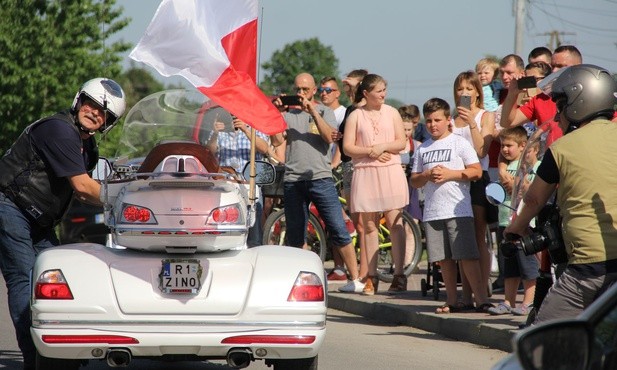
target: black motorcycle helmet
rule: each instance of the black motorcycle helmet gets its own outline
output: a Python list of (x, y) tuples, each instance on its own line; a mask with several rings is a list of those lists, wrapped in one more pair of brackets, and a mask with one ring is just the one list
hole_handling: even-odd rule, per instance
[(548, 76), (537, 85), (545, 94), (549, 95), (556, 104), (558, 112), (563, 112), (570, 124), (578, 126), (581, 122), (586, 122), (599, 117), (612, 118), (617, 104), (617, 82), (606, 69), (590, 64), (582, 64), (564, 68)]

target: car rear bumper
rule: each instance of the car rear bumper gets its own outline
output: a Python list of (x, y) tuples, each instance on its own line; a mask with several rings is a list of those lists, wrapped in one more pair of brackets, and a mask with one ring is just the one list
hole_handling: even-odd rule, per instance
[[(129, 351), (132, 357), (153, 358), (178, 355), (202, 358), (225, 358), (231, 349), (241, 348), (250, 350), (255, 359), (279, 359), (308, 358), (316, 356), (325, 338), (325, 326), (320, 327), (296, 329), (268, 329), (244, 330), (209, 332), (182, 332), (170, 327), (166, 332), (138, 332), (98, 329), (51, 329), (31, 328), (32, 337), (39, 353), (43, 356), (51, 358), (74, 359), (104, 359), (109, 351), (115, 349), (124, 349)], [(55, 341), (58, 343), (49, 343), (45, 341)]]

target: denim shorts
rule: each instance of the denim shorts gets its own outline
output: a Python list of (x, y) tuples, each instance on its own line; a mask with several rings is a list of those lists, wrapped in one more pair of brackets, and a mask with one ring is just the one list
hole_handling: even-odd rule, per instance
[(518, 250), (514, 256), (510, 257), (504, 257), (504, 269), (503, 274), (504, 278), (520, 278), (523, 280), (536, 280), (539, 276), (539, 262), (535, 255), (526, 256), (522, 250)]
[(328, 234), (328, 240), (333, 246), (340, 247), (344, 246), (352, 242), (350, 235), (346, 227), (342, 214), (342, 207), (332, 178), (323, 178), (323, 179), (288, 182), (284, 182), (284, 203), (287, 231), (287, 243), (293, 247), (300, 247), (306, 242), (306, 236), (308, 220), (308, 208), (311, 201), (315, 205), (323, 222), (326, 226), (326, 231)]

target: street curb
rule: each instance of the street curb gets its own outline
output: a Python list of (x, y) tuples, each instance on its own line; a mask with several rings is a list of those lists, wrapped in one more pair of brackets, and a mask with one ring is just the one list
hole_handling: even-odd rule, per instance
[(427, 312), (425, 307), (416, 307), (410, 303), (405, 305), (374, 301), (369, 301), (364, 297), (357, 294), (338, 293), (328, 292), (328, 307), (334, 309), (361, 316), (389, 324), (404, 325), (439, 334), (453, 339), (508, 352), (512, 352), (512, 338), (517, 332), (511, 325), (483, 322), (481, 314), (471, 313), (439, 315), (433, 313), (433, 309)]

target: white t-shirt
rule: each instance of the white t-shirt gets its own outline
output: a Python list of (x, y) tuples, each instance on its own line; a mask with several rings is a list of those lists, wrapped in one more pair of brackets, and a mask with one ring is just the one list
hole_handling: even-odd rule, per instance
[[(341, 105), (340, 106), (333, 110), (337, 124), (337, 129), (341, 127), (340, 126), (344, 118), (346, 110), (346, 106)], [(336, 148), (338, 144), (334, 141), (331, 145), (330, 150), (330, 158), (333, 158)]]
[[(413, 173), (420, 173), (438, 165), (455, 170), (462, 170), (467, 166), (479, 162), (476, 152), (468, 141), (459, 135), (451, 134), (446, 137), (436, 141), (431, 139), (423, 143), (417, 150), (414, 156)], [(449, 181), (439, 184), (429, 181), (424, 186), (425, 201), (424, 206), (423, 221), (441, 220), (459, 217), (473, 217), (471, 202), (469, 181)]]
[[(463, 137), (473, 146), (473, 142), (470, 126), (458, 127), (454, 126), (454, 120), (452, 120), (452, 126), (453, 130), (452, 131), (453, 133)], [(485, 111), (485, 110), (481, 109), (475, 117), (474, 119), (477, 125), (477, 129), (480, 130), (482, 129), (482, 117)], [(487, 171), (489, 167), (489, 158), (488, 154), (480, 159), (481, 166), (483, 171)]]
[(340, 106), (333, 110), (336, 119), (337, 125), (337, 130), (344, 118), (346, 110), (346, 107), (342, 105), (340, 105)]

